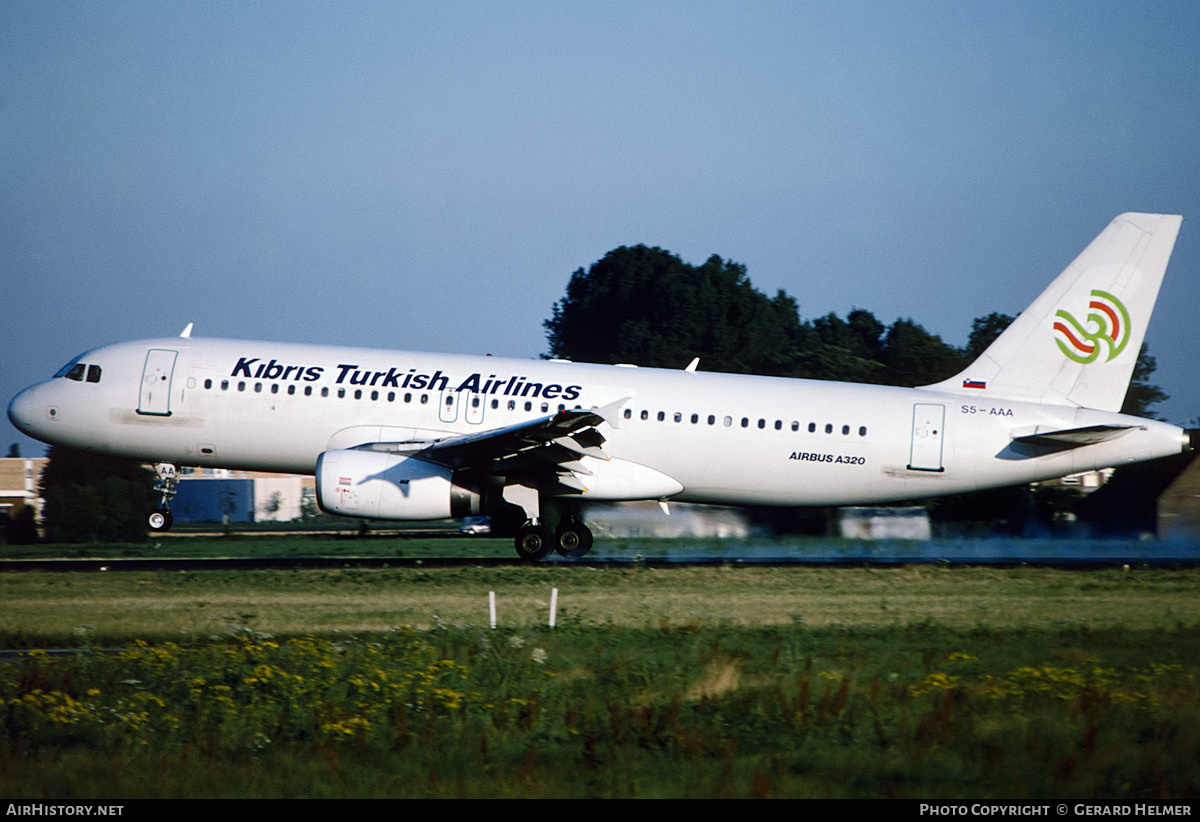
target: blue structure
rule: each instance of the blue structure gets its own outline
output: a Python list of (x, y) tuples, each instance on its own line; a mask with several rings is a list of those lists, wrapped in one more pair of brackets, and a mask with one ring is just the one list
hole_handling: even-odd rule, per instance
[(199, 480), (183, 480), (178, 483), (177, 492), (171, 503), (171, 510), (176, 523), (189, 522), (235, 522), (250, 523), (255, 521), (254, 479), (203, 479)]

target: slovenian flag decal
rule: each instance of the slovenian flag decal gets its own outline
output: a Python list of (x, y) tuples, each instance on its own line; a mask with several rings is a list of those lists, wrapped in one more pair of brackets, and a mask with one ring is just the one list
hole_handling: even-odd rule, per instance
[(986, 381), (965, 379), (963, 382), (963, 388), (978, 389), (986, 389)]

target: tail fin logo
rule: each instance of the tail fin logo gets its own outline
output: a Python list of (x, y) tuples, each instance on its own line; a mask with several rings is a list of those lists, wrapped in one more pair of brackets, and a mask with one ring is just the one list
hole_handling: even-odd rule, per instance
[(1082, 323), (1066, 310), (1057, 310), (1053, 327), (1058, 345), (1063, 354), (1075, 362), (1089, 364), (1103, 357), (1104, 362), (1110, 361), (1119, 355), (1129, 341), (1131, 330), (1129, 314), (1122, 302), (1114, 296), (1101, 290), (1092, 290), (1086, 318)]

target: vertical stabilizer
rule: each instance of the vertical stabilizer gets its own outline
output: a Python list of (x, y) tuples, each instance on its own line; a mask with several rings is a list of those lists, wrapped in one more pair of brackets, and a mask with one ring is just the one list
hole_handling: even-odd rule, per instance
[(969, 368), (956, 376), (927, 388), (957, 393), (1012, 398), (1051, 404), (1073, 405), (1109, 411), (1120, 411), (1182, 220), (1181, 216), (1128, 213), (1115, 218), (1024, 312), (1015, 320)]

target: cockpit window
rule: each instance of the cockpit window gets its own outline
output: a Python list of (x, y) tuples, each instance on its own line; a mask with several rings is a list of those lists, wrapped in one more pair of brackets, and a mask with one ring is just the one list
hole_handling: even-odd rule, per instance
[(79, 381), (83, 381), (86, 371), (86, 366), (82, 363), (70, 363), (62, 368), (54, 377), (65, 377), (72, 380)]
[(56, 378), (65, 378), (80, 382), (86, 380), (87, 382), (96, 383), (100, 382), (102, 374), (102, 370), (100, 366), (96, 365), (89, 365), (76, 361), (72, 361), (59, 370), (54, 376)]

